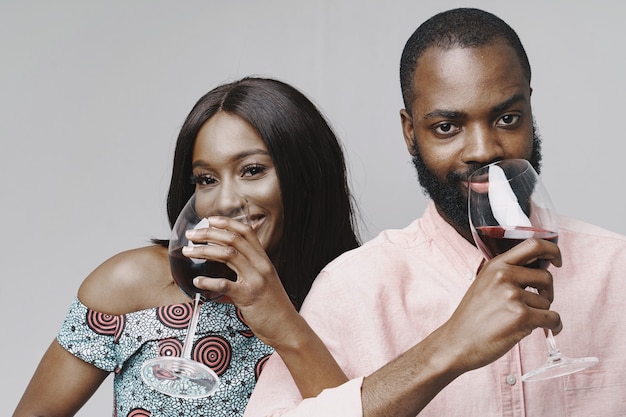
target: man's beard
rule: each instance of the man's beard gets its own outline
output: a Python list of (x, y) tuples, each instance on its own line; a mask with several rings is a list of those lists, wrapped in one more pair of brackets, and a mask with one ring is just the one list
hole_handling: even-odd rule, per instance
[[(432, 199), (443, 216), (456, 230), (469, 236), (470, 232), (467, 210), (467, 194), (461, 193), (462, 182), (467, 180), (470, 174), (486, 164), (474, 164), (469, 166), (466, 172), (462, 173), (454, 172), (449, 173), (446, 177), (445, 182), (440, 181), (432, 171), (427, 167), (422, 158), (418, 148), (414, 145), (413, 149), (415, 156), (411, 159), (417, 171), (418, 179), (426, 195)], [(533, 120), (533, 144), (532, 153), (529, 161), (538, 173), (540, 172), (542, 156), (541, 153), (541, 138)]]

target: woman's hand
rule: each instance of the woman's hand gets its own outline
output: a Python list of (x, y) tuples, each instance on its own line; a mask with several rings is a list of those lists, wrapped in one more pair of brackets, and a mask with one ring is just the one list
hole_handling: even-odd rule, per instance
[(201, 245), (183, 248), (183, 254), (188, 257), (208, 259), (223, 262), (237, 273), (237, 282), (220, 278), (198, 277), (193, 281), (196, 287), (221, 294), (231, 300), (240, 310), (247, 324), (259, 339), (276, 348), (282, 343), (289, 339), (295, 329), (290, 326), (300, 320), (299, 315), (285, 291), (275, 268), (258, 239), (254, 231), (249, 225), (224, 217), (211, 217), (209, 221), (210, 227), (187, 231), (187, 237), (195, 243), (214, 243), (214, 245)]
[(284, 361), (301, 393), (304, 398), (316, 396), (324, 389), (337, 386), (348, 380), (324, 344), (297, 311), (286, 293), (275, 268), (258, 239), (253, 229), (249, 226), (224, 217), (209, 218), (212, 227), (190, 231), (187, 237), (195, 242), (210, 242), (218, 245), (203, 245), (185, 249), (183, 253), (188, 257), (203, 258), (224, 262), (238, 274), (235, 282), (226, 279), (202, 277), (195, 278), (194, 285), (199, 288), (222, 294), (230, 299), (240, 310), (247, 324), (259, 339), (274, 348)]

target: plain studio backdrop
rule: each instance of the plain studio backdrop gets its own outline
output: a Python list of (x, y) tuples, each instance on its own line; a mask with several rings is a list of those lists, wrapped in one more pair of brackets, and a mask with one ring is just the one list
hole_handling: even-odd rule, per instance
[[(626, 95), (625, 4), (616, 0), (579, 2), (538, 0), (512, 3), (500, 1), (365, 1), (361, 0), (185, 1), (134, 0), (129, 2), (35, 1), (0, 0), (0, 166), (2, 237), (0, 308), (4, 324), (1, 349), (3, 383), (0, 392), (0, 415), (10, 415), (49, 343), (53, 340), (81, 281), (100, 263), (117, 252), (147, 244), (151, 237), (168, 237), (165, 202), (175, 141), (180, 125), (198, 98), (216, 85), (248, 75), (272, 76), (295, 85), (321, 108), (344, 143), (354, 192), (362, 212), (363, 237), (369, 239), (382, 229), (402, 227), (423, 213), (425, 202), (401, 134), (399, 112), (402, 105), (398, 76), (399, 57), (405, 42), (418, 24), (439, 11), (457, 6), (473, 6), (492, 11), (509, 22), (522, 38), (531, 62), (534, 114), (544, 141), (544, 180), (559, 211), (626, 235), (624, 180), (624, 99)], [(79, 416), (109, 416), (112, 409), (112, 376), (80, 412)]]

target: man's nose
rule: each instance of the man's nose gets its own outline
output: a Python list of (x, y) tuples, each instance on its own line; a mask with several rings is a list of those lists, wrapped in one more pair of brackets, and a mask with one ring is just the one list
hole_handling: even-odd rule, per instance
[(497, 132), (483, 124), (467, 127), (466, 131), (463, 155), (464, 162), (469, 164), (474, 163), (484, 164), (504, 158), (504, 152), (501, 146)]

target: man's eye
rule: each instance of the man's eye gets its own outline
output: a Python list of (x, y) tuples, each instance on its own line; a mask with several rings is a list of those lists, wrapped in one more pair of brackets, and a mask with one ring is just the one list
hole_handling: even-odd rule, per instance
[(520, 115), (510, 114), (508, 115), (504, 115), (504, 116), (500, 118), (500, 124), (505, 126), (509, 126), (514, 125), (518, 123), (520, 119)]
[(443, 135), (449, 135), (455, 132), (457, 129), (455, 125), (451, 123), (441, 123), (435, 127), (435, 130), (436, 134)]

